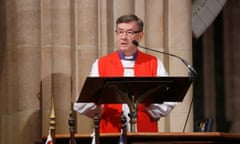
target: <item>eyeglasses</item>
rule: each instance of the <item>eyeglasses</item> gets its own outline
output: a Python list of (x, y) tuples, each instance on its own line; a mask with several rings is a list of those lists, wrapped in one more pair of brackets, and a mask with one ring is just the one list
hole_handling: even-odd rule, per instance
[(115, 31), (118, 36), (123, 36), (125, 34), (128, 36), (133, 36), (137, 33), (140, 33), (142, 31), (134, 31), (130, 30), (126, 31), (122, 30), (117, 30)]

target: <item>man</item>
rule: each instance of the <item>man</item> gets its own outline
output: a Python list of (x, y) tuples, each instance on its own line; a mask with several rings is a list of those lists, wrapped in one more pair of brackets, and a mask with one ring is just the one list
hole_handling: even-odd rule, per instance
[[(102, 76), (162, 76), (167, 76), (167, 72), (166, 72), (162, 62), (154, 56), (144, 53), (138, 50), (137, 46), (132, 43), (133, 39), (139, 42), (142, 40), (144, 34), (143, 31), (143, 21), (135, 15), (131, 14), (129, 15), (124, 15), (118, 18), (116, 22), (116, 38), (117, 42), (118, 50), (108, 55), (102, 57), (96, 60), (92, 66), (92, 69), (89, 76), (103, 77)], [(122, 110), (129, 122), (128, 113), (129, 115), (129, 107), (125, 104), (112, 104), (96, 105), (92, 103), (84, 104), (86, 103), (75, 103), (74, 108), (78, 112), (87, 116), (93, 118), (96, 111), (98, 111), (100, 115), (100, 132), (120, 132), (121, 128), (120, 118)], [(136, 127), (138, 132), (158, 132), (157, 122), (160, 118), (169, 114), (175, 106), (176, 104), (172, 102), (166, 102), (162, 104), (152, 104), (148, 105), (140, 104), (137, 109), (137, 125)], [(129, 124), (128, 126), (128, 132), (130, 129)]]

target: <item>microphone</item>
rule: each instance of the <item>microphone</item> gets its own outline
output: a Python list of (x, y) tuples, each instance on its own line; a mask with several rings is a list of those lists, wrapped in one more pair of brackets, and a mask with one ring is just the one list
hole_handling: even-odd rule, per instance
[(138, 41), (134, 40), (132, 42), (133, 46), (134, 45), (141, 48), (152, 51), (159, 53), (165, 54), (171, 56), (172, 56), (182, 61), (184, 65), (188, 68), (189, 72), (189, 74), (191, 77), (195, 77), (197, 76), (197, 72), (196, 71), (193, 67), (193, 66), (188, 63), (187, 61), (180, 57), (174, 54), (169, 53), (162, 51), (161, 51), (154, 49), (146, 47), (140, 45)]

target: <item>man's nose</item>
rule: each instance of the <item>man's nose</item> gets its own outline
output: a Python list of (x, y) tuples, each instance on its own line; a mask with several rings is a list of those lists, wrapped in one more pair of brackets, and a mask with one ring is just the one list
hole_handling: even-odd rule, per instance
[(125, 32), (122, 34), (122, 38), (127, 38), (128, 35), (127, 32)]

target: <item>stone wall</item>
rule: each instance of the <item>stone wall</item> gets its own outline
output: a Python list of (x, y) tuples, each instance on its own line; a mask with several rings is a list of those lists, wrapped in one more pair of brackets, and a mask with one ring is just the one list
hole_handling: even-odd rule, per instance
[[(153, 0), (149, 1), (141, 0), (90, 0), (20, 0), (0, 0), (1, 4), (0, 42), (1, 46), (0, 53), (0, 124), (0, 143), (10, 144), (15, 143), (31, 143), (36, 139), (41, 137), (47, 135), (49, 124), (49, 118), (51, 107), (51, 97), (54, 97), (57, 124), (56, 129), (57, 134), (68, 133), (68, 127), (67, 122), (69, 113), (71, 110), (71, 103), (75, 101), (80, 92), (81, 88), (94, 60), (99, 57), (115, 50), (115, 41), (114, 37), (115, 21), (117, 17), (123, 14), (134, 13), (140, 17), (145, 21), (145, 36), (143, 44), (154, 48), (163, 49), (180, 56), (191, 62), (191, 40), (192, 36), (191, 29), (191, 0), (173, 0), (169, 1), (161, 0)], [(160, 131), (182, 131), (187, 114), (189, 105), (191, 101), (192, 93), (190, 89), (183, 102), (179, 104), (170, 115), (159, 122), (159, 127)], [(151, 53), (163, 60), (170, 76), (187, 76), (187, 69), (182, 63), (173, 58), (153, 53)], [(92, 121), (86, 117), (77, 115), (77, 133), (92, 133)], [(192, 113), (187, 126), (187, 131), (192, 131)]]

